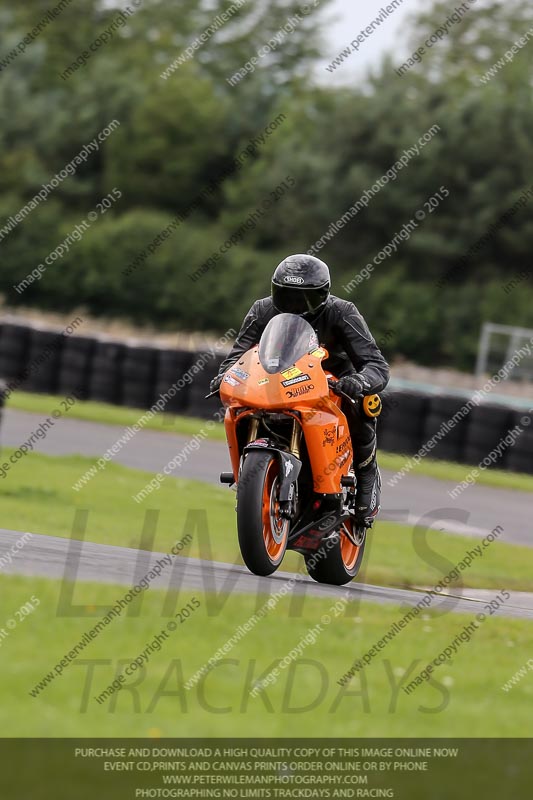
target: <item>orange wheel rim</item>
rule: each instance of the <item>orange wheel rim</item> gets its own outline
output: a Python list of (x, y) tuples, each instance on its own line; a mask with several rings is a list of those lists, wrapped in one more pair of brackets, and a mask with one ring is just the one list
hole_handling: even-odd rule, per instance
[(354, 568), (361, 550), (361, 545), (355, 545), (346, 534), (344, 531), (345, 526), (347, 526), (350, 533), (353, 535), (353, 524), (352, 520), (347, 520), (343, 525), (341, 529), (341, 536), (340, 543), (341, 555), (344, 565), (347, 570), (351, 570)]
[(275, 495), (278, 483), (278, 465), (275, 460), (271, 460), (268, 467), (263, 488), (262, 509), (262, 524), (265, 549), (272, 563), (278, 562), (285, 552), (288, 533), (289, 521), (280, 516), (279, 503)]

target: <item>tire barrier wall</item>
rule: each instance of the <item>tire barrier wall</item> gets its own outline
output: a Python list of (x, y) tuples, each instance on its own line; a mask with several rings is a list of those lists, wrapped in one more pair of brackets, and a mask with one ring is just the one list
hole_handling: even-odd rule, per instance
[(0, 427), (2, 420), (3, 416), (3, 412), (6, 398), (6, 386), (4, 382), (0, 380)]
[[(492, 464), (485, 463), (484, 467), (533, 474), (533, 412), (503, 405), (486, 403), (468, 408), (468, 399), (445, 395), (428, 395), (416, 392), (387, 390), (383, 395), (383, 412), (378, 422), (378, 445), (380, 449), (409, 457), (419, 454), (431, 458), (461, 463), (477, 467), (493, 454)], [(510, 431), (515, 431), (516, 435), (511, 436)], [(533, 408), (533, 399), (529, 405)]]
[[(17, 389), (33, 392), (67, 395), (76, 390), (81, 398), (146, 410), (173, 386), (177, 389), (164, 408), (169, 412), (207, 419), (212, 418), (220, 407), (218, 399), (205, 400), (211, 379), (216, 375), (224, 356), (207, 351), (202, 352), (146, 346), (137, 343), (82, 336), (64, 336), (57, 332), (10, 322), (0, 323), (0, 378), (6, 382), (8, 388), (2, 392), (0, 379), (0, 414), (5, 395)], [(383, 412), (378, 422), (378, 443), (380, 449), (410, 457), (426, 449), (428, 457), (477, 466), (494, 450), (501, 449), (492, 467), (533, 474), (533, 421), (527, 412), (508, 406), (484, 403), (463, 414), (467, 400), (456, 396), (387, 390), (383, 395)], [(523, 430), (510, 447), (501, 446), (502, 441), (517, 424)]]

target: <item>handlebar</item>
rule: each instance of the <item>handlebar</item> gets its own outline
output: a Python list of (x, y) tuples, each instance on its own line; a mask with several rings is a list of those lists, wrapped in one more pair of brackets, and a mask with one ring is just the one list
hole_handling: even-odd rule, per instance
[(357, 401), (349, 395), (341, 390), (336, 389), (338, 381), (328, 378), (328, 385), (333, 392), (338, 395), (346, 399), (353, 404), (356, 405)]

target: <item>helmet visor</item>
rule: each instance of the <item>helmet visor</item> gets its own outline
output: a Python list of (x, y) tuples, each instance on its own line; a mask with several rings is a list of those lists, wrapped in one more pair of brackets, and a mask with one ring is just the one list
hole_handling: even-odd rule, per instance
[(281, 286), (274, 284), (272, 286), (272, 298), (275, 308), (282, 313), (302, 314), (315, 312), (325, 303), (329, 295), (329, 288), (326, 286), (319, 288), (310, 288), (308, 287), (300, 288)]

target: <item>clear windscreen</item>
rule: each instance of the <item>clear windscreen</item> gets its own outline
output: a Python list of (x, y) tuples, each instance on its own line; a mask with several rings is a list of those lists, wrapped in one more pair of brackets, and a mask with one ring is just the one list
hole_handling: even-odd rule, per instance
[(318, 340), (315, 332), (309, 323), (301, 317), (293, 314), (280, 314), (273, 318), (268, 324), (264, 331), (259, 344), (259, 357), (262, 367), (271, 375), (285, 370), (305, 355), (318, 347)]

